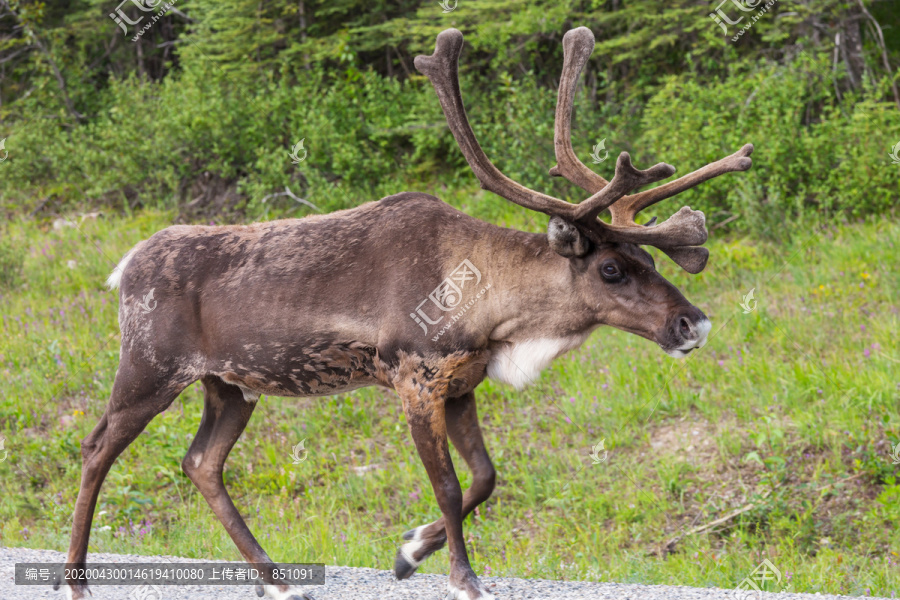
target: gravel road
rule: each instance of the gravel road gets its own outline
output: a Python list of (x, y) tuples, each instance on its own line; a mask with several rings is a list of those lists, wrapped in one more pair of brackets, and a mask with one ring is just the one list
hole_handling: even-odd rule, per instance
[[(749, 600), (757, 600), (756, 596), (748, 597), (731, 590), (674, 586), (552, 581), (487, 577), (482, 579), (499, 600)], [(365, 568), (327, 567), (325, 586), (308, 586), (308, 592), (317, 600), (443, 600), (445, 596), (446, 576), (422, 574), (400, 582), (394, 580), (391, 572)], [(65, 562), (65, 554), (53, 551), (0, 547), (0, 600), (61, 600), (64, 596), (62, 591), (54, 592), (50, 586), (14, 586), (13, 567), (16, 562)], [(258, 600), (252, 586), (160, 586), (161, 600)], [(202, 562), (182, 558), (91, 553), (88, 558), (91, 563), (109, 562), (122, 563), (175, 561), (180, 562)], [(93, 598), (97, 600), (140, 600), (140, 595), (134, 596), (136, 586), (104, 586), (92, 587)], [(849, 597), (813, 594), (766, 594), (759, 596), (761, 600), (823, 600)], [(158, 600), (156, 595), (148, 595), (146, 600)]]

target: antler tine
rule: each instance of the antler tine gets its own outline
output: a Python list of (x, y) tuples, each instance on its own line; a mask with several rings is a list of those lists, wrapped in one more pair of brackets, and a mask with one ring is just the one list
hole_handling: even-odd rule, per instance
[(669, 198), (709, 180), (729, 172), (747, 171), (752, 165), (751, 155), (754, 149), (753, 144), (746, 144), (737, 152), (729, 156), (707, 165), (691, 173), (664, 185), (626, 197), (610, 207), (613, 224), (622, 225), (632, 222), (637, 213), (646, 208), (665, 199)]
[(558, 98), (555, 116), (554, 146), (558, 164), (550, 169), (550, 176), (561, 176), (592, 194), (596, 193), (608, 185), (608, 181), (582, 163), (575, 154), (571, 142), (571, 122), (574, 99), (578, 78), (594, 49), (595, 39), (592, 31), (584, 26), (568, 31), (563, 38), (564, 62), (558, 90)]
[(450, 129), (470, 167), (483, 187), (510, 201), (532, 210), (571, 219), (577, 205), (531, 190), (513, 181), (502, 174), (484, 153), (468, 121), (461, 95), (458, 74), (458, 61), (464, 40), (463, 35), (459, 30), (451, 28), (440, 33), (437, 37), (434, 53), (430, 56), (420, 55), (413, 60), (416, 68), (429, 78), (437, 94)]
[(661, 247), (660, 250), (670, 257), (670, 259), (691, 274), (697, 274), (703, 271), (707, 263), (709, 256), (709, 250), (704, 247), (685, 246), (672, 248)]
[[(734, 154), (707, 165), (685, 176), (661, 186), (623, 198), (609, 206), (612, 219), (608, 228), (618, 230), (625, 241), (636, 243), (636, 237), (643, 237), (647, 231), (654, 235), (653, 241), (643, 242), (657, 247), (688, 272), (694, 274), (701, 272), (705, 268), (709, 255), (708, 250), (697, 246), (705, 242), (707, 236), (704, 213), (685, 207), (662, 224), (648, 228), (639, 226), (634, 222), (637, 213), (650, 206), (725, 173), (748, 170), (752, 165), (751, 155), (754, 148), (753, 144), (748, 144)], [(686, 240), (695, 235), (699, 236), (692, 241)], [(670, 226), (668, 231), (663, 231), (664, 226)]]
[(613, 180), (609, 182), (582, 163), (575, 154), (571, 142), (571, 122), (575, 91), (578, 79), (594, 48), (595, 40), (592, 31), (584, 26), (568, 31), (563, 38), (564, 61), (559, 87), (555, 121), (554, 142), (557, 165), (550, 169), (551, 176), (561, 176), (594, 195), (580, 204), (575, 212), (576, 219), (592, 221), (605, 209), (636, 188), (667, 178), (674, 173), (674, 167), (661, 163), (643, 172), (634, 168), (627, 152), (620, 155)]
[(594, 224), (598, 216), (604, 209), (612, 207), (630, 191), (669, 177), (676, 171), (674, 167), (665, 163), (659, 163), (646, 170), (639, 170), (633, 166), (629, 153), (623, 151), (618, 158), (613, 179), (604, 187), (586, 200), (578, 204), (574, 214), (575, 220), (580, 220), (589, 224)]

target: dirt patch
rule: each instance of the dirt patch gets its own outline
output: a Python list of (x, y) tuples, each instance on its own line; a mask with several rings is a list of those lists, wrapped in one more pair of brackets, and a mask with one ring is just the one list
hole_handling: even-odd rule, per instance
[(648, 435), (650, 445), (655, 455), (666, 454), (671, 454), (696, 466), (708, 465), (718, 453), (716, 440), (718, 427), (704, 419), (694, 418), (686, 418), (680, 420), (668, 422), (653, 429)]

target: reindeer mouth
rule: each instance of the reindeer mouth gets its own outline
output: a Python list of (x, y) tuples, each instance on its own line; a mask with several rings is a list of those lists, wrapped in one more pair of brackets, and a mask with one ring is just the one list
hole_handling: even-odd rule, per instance
[(695, 348), (691, 348), (683, 350), (681, 349), (667, 349), (663, 348), (664, 351), (670, 356), (674, 358), (683, 358), (692, 352)]
[(696, 347), (681, 349), (682, 348), (671, 349), (662, 348), (668, 355), (674, 358), (684, 358), (692, 352), (698, 348)]

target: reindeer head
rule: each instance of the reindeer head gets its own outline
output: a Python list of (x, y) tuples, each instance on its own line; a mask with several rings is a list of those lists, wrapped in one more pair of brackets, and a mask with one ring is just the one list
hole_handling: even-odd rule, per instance
[[(640, 245), (655, 246), (692, 275), (704, 270), (710, 253), (700, 246), (707, 240), (704, 213), (684, 207), (662, 223), (636, 224), (635, 217), (641, 210), (724, 173), (750, 169), (753, 146), (749, 144), (733, 154), (674, 181), (642, 192), (632, 193), (639, 188), (669, 178), (676, 170), (663, 162), (643, 171), (634, 167), (627, 151), (619, 155), (611, 182), (592, 171), (576, 157), (571, 144), (571, 116), (577, 79), (595, 46), (592, 31), (583, 27), (569, 31), (564, 37), (564, 64), (559, 88), (554, 141), (557, 164), (549, 174), (563, 177), (592, 195), (576, 205), (529, 189), (505, 177), (484, 154), (469, 124), (462, 100), (458, 77), (458, 63), (464, 36), (457, 29), (448, 29), (438, 35), (434, 55), (415, 57), (415, 67), (429, 78), (436, 91), (452, 134), (482, 187), (524, 207), (550, 215), (548, 244), (556, 253), (568, 259), (586, 306), (594, 314), (597, 323), (613, 326), (656, 341), (668, 354), (679, 357), (704, 344), (712, 326), (706, 316), (656, 271), (652, 258)], [(612, 216), (609, 224), (597, 218), (607, 208)]]

